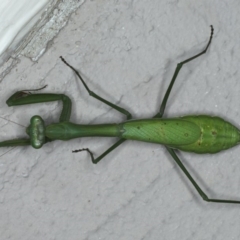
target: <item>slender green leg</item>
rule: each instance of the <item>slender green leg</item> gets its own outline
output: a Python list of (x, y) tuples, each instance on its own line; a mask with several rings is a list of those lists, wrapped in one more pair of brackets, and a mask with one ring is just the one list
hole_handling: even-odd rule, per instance
[(90, 154), (91, 158), (93, 164), (96, 164), (109, 153), (116, 148), (126, 140), (127, 139), (120, 139), (103, 153), (100, 156), (96, 158), (94, 158), (93, 153), (87, 148), (85, 148), (77, 150), (71, 151), (74, 153), (76, 153), (82, 151), (86, 151)]
[(71, 109), (72, 103), (69, 97), (63, 94), (53, 94), (49, 93), (37, 94), (33, 94), (29, 91), (37, 91), (42, 89), (46, 87), (45, 85), (43, 88), (32, 90), (25, 90), (19, 91), (13, 94), (6, 102), (8, 106), (16, 106), (30, 104), (48, 102), (61, 100), (63, 103), (63, 108), (60, 116), (59, 122), (69, 121), (71, 113)]
[[(6, 102), (8, 106), (16, 106), (30, 104), (55, 101), (61, 100), (63, 103), (63, 108), (59, 120), (60, 122), (69, 121), (71, 113), (71, 108), (72, 104), (70, 98), (67, 96), (63, 94), (33, 94), (30, 92), (37, 91), (38, 91), (46, 87), (45, 85), (44, 87), (37, 89), (25, 90), (19, 91), (13, 94)], [(30, 145), (30, 139), (24, 138), (22, 139), (14, 139), (1, 142), (0, 143), (0, 147), (13, 146), (21, 146)], [(45, 143), (50, 141), (50, 139), (46, 138)]]
[[(10, 106), (14, 106), (30, 104), (46, 102), (62, 100), (63, 104), (63, 108), (59, 120), (60, 122), (69, 121), (69, 120), (71, 113), (71, 108), (72, 104), (70, 98), (67, 96), (63, 94), (32, 94), (29, 92), (24, 92), (29, 90), (25, 90), (23, 91), (19, 91), (12, 95), (7, 101), (7, 105)], [(23, 146), (30, 145), (30, 139), (24, 138), (22, 139), (14, 139), (1, 142), (0, 143), (0, 147), (13, 146)], [(46, 138), (45, 139), (45, 143), (50, 141), (50, 139)]]
[(25, 146), (30, 145), (30, 139), (24, 138), (20, 139), (16, 139), (8, 140), (0, 142), (0, 147), (10, 147), (21, 146)]
[[(210, 199), (202, 190), (192, 177), (183, 164), (176, 154), (174, 150), (166, 146), (167, 149), (170, 154), (181, 169), (193, 185), (197, 191), (204, 201), (211, 202), (225, 203), (229, 203), (240, 204), (240, 201), (229, 200), (215, 199)], [(180, 70), (185, 63), (189, 62), (205, 53), (206, 53), (207, 50), (211, 42), (213, 34), (213, 27), (211, 24), (211, 33), (210, 38), (206, 47), (203, 51), (196, 55), (178, 64), (176, 68), (173, 76), (169, 86), (165, 94), (164, 98), (160, 107), (160, 111), (153, 117), (155, 118), (162, 118), (166, 105), (169, 96), (174, 83), (177, 77)]]
[(183, 164), (176, 154), (174, 150), (166, 146), (166, 147), (168, 151), (171, 155), (175, 161), (187, 177), (193, 185), (197, 191), (204, 201), (211, 202), (225, 203), (229, 203), (240, 204), (240, 201), (231, 200), (215, 199), (208, 198), (208, 197), (202, 190), (192, 177)]
[[(89, 89), (87, 85), (83, 79), (80, 74), (74, 67), (67, 63), (65, 59), (61, 56), (60, 57), (60, 58), (66, 65), (72, 69), (79, 78), (87, 91), (88, 91), (89, 95), (104, 103), (118, 111), (127, 116), (127, 120), (131, 119), (132, 117), (131, 113), (124, 109), (106, 100), (95, 93)], [(93, 157), (93, 153), (87, 148), (85, 148), (77, 150), (74, 150), (71, 152), (76, 153), (82, 151), (87, 151), (90, 155), (93, 163), (95, 164), (97, 163), (104, 157), (113, 150), (123, 143), (127, 139), (120, 139), (115, 143), (103, 153), (98, 157), (96, 158)]]
[(61, 55), (60, 58), (66, 65), (72, 69), (79, 78), (87, 91), (88, 91), (89, 95), (95, 98), (111, 107), (118, 111), (127, 116), (127, 120), (131, 119), (132, 117), (131, 113), (130, 113), (126, 110), (108, 101), (103, 98), (102, 98), (98, 95), (89, 89), (87, 85), (77, 70), (69, 64), (66, 61)]
[(211, 27), (211, 32), (210, 37), (208, 43), (206, 47), (203, 51), (196, 55), (183, 61), (179, 63), (178, 63), (173, 76), (170, 83), (168, 88), (166, 92), (163, 100), (161, 104), (159, 112), (152, 118), (161, 118), (163, 116), (164, 112), (167, 102), (169, 96), (172, 89), (174, 83), (183, 65), (191, 61), (204, 54), (207, 50), (212, 40), (214, 30), (212, 24)]

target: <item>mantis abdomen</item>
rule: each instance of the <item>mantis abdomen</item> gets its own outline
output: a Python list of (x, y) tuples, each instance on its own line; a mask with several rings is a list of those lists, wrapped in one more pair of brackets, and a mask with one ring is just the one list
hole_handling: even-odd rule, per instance
[(168, 146), (174, 148), (184, 151), (199, 153), (215, 153), (232, 147), (238, 144), (240, 140), (239, 130), (230, 123), (218, 117), (213, 117), (205, 115), (201, 115), (197, 116), (187, 116), (179, 118), (167, 119), (148, 119), (139, 121), (137, 120), (129, 121), (123, 124), (124, 132), (122, 135), (123, 138), (163, 144)]

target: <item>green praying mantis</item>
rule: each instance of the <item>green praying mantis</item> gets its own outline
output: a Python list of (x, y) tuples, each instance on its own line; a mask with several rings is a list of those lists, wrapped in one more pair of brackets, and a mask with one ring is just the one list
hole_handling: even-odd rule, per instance
[(12, 106), (55, 101), (62, 101), (63, 107), (58, 123), (55, 123), (45, 126), (43, 119), (38, 115), (31, 117), (30, 124), (26, 129), (26, 133), (30, 138), (16, 139), (0, 142), (0, 147), (19, 146), (30, 145), (37, 150), (47, 143), (56, 140), (69, 140), (74, 138), (94, 136), (101, 137), (119, 137), (118, 141), (110, 147), (98, 157), (94, 158), (93, 153), (87, 148), (72, 151), (74, 152), (87, 151), (90, 155), (92, 162), (96, 164), (109, 153), (127, 140), (134, 140), (160, 144), (164, 145), (172, 157), (203, 199), (208, 202), (227, 203), (235, 203), (240, 204), (240, 201), (220, 199), (213, 199), (208, 197), (199, 186), (190, 174), (176, 154), (175, 149), (189, 152), (200, 153), (215, 153), (232, 147), (238, 144), (240, 140), (240, 133), (238, 129), (230, 123), (218, 117), (214, 117), (206, 115), (191, 115), (182, 117), (166, 119), (163, 118), (164, 111), (171, 91), (177, 77), (183, 65), (197, 58), (205, 53), (208, 49), (212, 40), (214, 30), (211, 24), (211, 33), (207, 45), (203, 51), (177, 64), (176, 68), (162, 102), (158, 113), (152, 119), (145, 119), (133, 120), (130, 112), (110, 102), (91, 91), (77, 70), (65, 61), (64, 57), (60, 57), (63, 62), (75, 72), (90, 96), (104, 103), (125, 115), (127, 119), (124, 123), (114, 124), (83, 125), (70, 122), (71, 108), (72, 103), (69, 97), (63, 94), (55, 94), (51, 93), (43, 94), (38, 93), (32, 94), (31, 91), (37, 91), (43, 89), (29, 90), (24, 90), (14, 93), (6, 102), (8, 106)]

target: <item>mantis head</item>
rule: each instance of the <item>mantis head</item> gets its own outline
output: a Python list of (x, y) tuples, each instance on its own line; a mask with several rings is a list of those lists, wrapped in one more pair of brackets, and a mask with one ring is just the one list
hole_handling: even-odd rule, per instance
[(27, 127), (26, 132), (29, 135), (31, 144), (33, 148), (37, 149), (41, 148), (44, 143), (46, 142), (45, 137), (45, 127), (43, 119), (40, 116), (36, 115), (32, 117), (30, 121), (30, 125)]

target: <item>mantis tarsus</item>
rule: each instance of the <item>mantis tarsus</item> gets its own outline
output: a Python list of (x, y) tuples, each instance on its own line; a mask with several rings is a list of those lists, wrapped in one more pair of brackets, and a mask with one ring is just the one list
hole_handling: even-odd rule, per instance
[(0, 147), (32, 145), (35, 149), (41, 148), (43, 144), (55, 140), (67, 140), (75, 138), (92, 136), (111, 137), (118, 137), (119, 140), (98, 157), (96, 159), (88, 148), (84, 149), (74, 150), (73, 152), (87, 151), (90, 155), (93, 163), (96, 164), (109, 153), (127, 140), (135, 140), (163, 144), (172, 157), (193, 185), (204, 201), (208, 202), (229, 203), (236, 203), (240, 204), (240, 201), (208, 198), (190, 174), (176, 154), (174, 149), (178, 149), (184, 151), (199, 153), (215, 153), (232, 147), (238, 144), (240, 140), (240, 134), (238, 129), (228, 122), (218, 117), (214, 117), (206, 115), (192, 116), (186, 116), (177, 118), (167, 119), (162, 119), (168, 98), (175, 81), (183, 65), (191, 61), (204, 54), (207, 50), (212, 40), (213, 34), (213, 26), (211, 25), (211, 32), (209, 40), (205, 49), (201, 52), (177, 64), (175, 71), (161, 104), (159, 112), (151, 119), (132, 120), (132, 116), (130, 112), (108, 101), (92, 91), (89, 88), (77, 70), (66, 62), (62, 57), (60, 57), (63, 62), (74, 71), (90, 95), (91, 96), (113, 108), (126, 116), (127, 121), (119, 124), (82, 125), (69, 122), (71, 112), (71, 101), (69, 97), (63, 94), (31, 94), (30, 90), (25, 90), (19, 91), (12, 95), (7, 101), (8, 106), (22, 105), (62, 100), (63, 104), (63, 108), (60, 117), (59, 122), (45, 126), (41, 117), (36, 115), (32, 117), (26, 131), (30, 138), (20, 139), (16, 139), (0, 142)]

